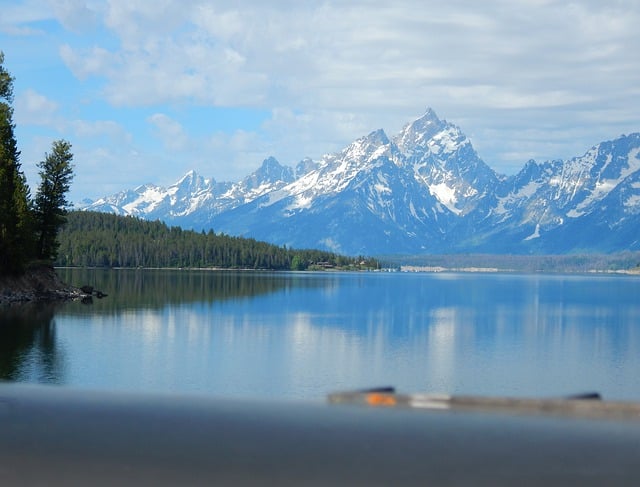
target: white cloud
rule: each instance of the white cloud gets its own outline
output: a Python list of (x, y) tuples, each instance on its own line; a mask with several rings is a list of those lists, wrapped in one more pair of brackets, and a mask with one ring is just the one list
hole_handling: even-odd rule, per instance
[(263, 135), (256, 132), (239, 129), (232, 132), (217, 131), (206, 136), (198, 145), (199, 149), (192, 159), (198, 166), (200, 171), (206, 176), (213, 177), (219, 181), (237, 181), (256, 170), (264, 159), (270, 155), (269, 146)]
[(92, 138), (105, 138), (112, 143), (130, 145), (133, 141), (132, 135), (125, 130), (120, 124), (114, 121), (106, 120), (97, 120), (93, 121), (83, 120), (74, 120), (71, 124), (73, 132), (76, 137), (85, 139)]
[(22, 36), (27, 37), (32, 36), (43, 35), (44, 31), (26, 26), (7, 24), (0, 21), (0, 33), (6, 34), (10, 36)]
[(118, 70), (119, 64), (119, 56), (103, 48), (96, 46), (84, 49), (74, 49), (67, 44), (62, 44), (59, 49), (60, 56), (65, 63), (78, 79), (83, 80), (90, 76), (96, 76), (109, 77), (114, 76)]
[(15, 106), (15, 115), (16, 123), (29, 125), (58, 126), (62, 123), (58, 115), (58, 104), (54, 101), (39, 93), (31, 89), (28, 89), (17, 96)]
[[(84, 69), (74, 64), (76, 72), (102, 74), (107, 80), (107, 93), (121, 104), (154, 103), (189, 98), (218, 105), (260, 104), (267, 106), (285, 101), (297, 107), (321, 103), (327, 108), (352, 111), (388, 103), (396, 93), (425, 86), (447, 96), (447, 103), (455, 103), (459, 88), (483, 98), (486, 88), (513, 93), (541, 92), (522, 96), (506, 105), (518, 107), (536, 106), (546, 91), (567, 95), (566, 103), (572, 103), (577, 89), (586, 90), (588, 81), (579, 75), (610, 68), (612, 55), (629, 54), (630, 42), (639, 43), (635, 27), (639, 13), (633, 2), (619, 2), (620, 8), (551, 2), (484, 2), (480, 4), (465, 2), (430, 3), (416, 2), (397, 2), (387, 5), (376, 2), (352, 2), (348, 4), (288, 4), (286, 11), (261, 2), (243, 2), (242, 7), (204, 2), (165, 2), (160, 6), (145, 1), (109, 2), (105, 23), (122, 42), (122, 50), (109, 56), (100, 51), (73, 52), (84, 62)], [(603, 66), (590, 66), (588, 62), (603, 60)], [(419, 100), (418, 104), (437, 104), (430, 100)], [(579, 70), (573, 77), (568, 68)], [(454, 87), (447, 95), (444, 87)]]
[(186, 148), (189, 140), (181, 124), (164, 114), (160, 113), (155, 113), (146, 120), (155, 127), (158, 137), (162, 140), (165, 147), (173, 151), (179, 151)]
[(72, 133), (74, 137), (85, 138), (96, 138), (107, 137), (110, 141), (120, 143), (128, 143), (132, 142), (132, 137), (118, 122), (107, 120), (84, 120), (78, 119), (69, 121), (62, 116), (59, 104), (43, 95), (31, 89), (28, 89), (18, 95), (15, 104), (15, 119), (18, 126), (31, 125), (47, 127), (59, 133)]
[[(28, 32), (31, 28), (23, 24), (40, 21), (51, 18), (51, 12), (48, 6), (48, 0), (26, 0), (22, 2), (3, 2), (2, 9), (2, 16), (0, 16), (0, 28), (8, 27), (12, 29), (16, 28), (19, 31), (24, 29)], [(41, 32), (37, 28), (36, 31)]]
[(52, 10), (54, 15), (63, 26), (73, 31), (80, 32), (86, 32), (95, 27), (98, 22), (97, 16), (100, 2), (96, 0), (48, 0), (48, 4)]
[[(270, 153), (288, 165), (306, 156), (318, 157), (380, 127), (391, 134), (431, 105), (439, 115), (461, 126), (483, 158), (494, 168), (510, 172), (524, 165), (521, 157), (560, 158), (575, 156), (601, 140), (640, 129), (640, 64), (636, 59), (640, 44), (640, 3), (635, 0), (599, 1), (521, 0), (517, 2), (502, 0), (399, 1), (359, 0), (343, 2), (173, 0), (51, 0), (46, 14), (35, 15), (36, 0), (27, 0), (24, 9), (10, 9), (12, 21), (0, 21), (2, 28), (29, 28), (27, 19), (55, 15), (62, 25), (83, 36), (61, 37), (59, 52), (66, 65), (82, 83), (93, 83), (91, 95), (124, 111), (146, 109), (142, 117), (150, 123), (169, 151), (184, 151), (184, 165), (196, 164), (215, 169), (214, 178), (236, 177), (245, 167), (255, 168)], [(191, 127), (187, 110), (192, 106), (253, 108), (272, 113), (271, 119), (258, 128), (238, 126), (207, 136)], [(83, 26), (91, 25), (104, 35), (90, 35)], [(165, 114), (182, 110), (179, 122)]]
[(134, 151), (126, 146), (120, 147), (112, 145), (86, 145), (82, 143), (74, 143), (72, 148), (74, 155), (74, 179), (71, 191), (76, 195), (72, 200), (77, 201), (87, 197), (94, 199), (113, 194), (136, 185), (147, 182), (156, 182), (156, 178), (151, 176), (151, 172), (147, 171), (141, 174), (141, 166), (151, 166), (152, 161), (140, 161)]

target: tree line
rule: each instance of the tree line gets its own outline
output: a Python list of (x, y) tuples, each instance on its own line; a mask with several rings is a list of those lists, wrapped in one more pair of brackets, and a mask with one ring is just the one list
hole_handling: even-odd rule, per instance
[(253, 239), (217, 234), (212, 230), (199, 232), (169, 226), (160, 221), (148, 221), (136, 217), (85, 211), (70, 211), (67, 216), (67, 221), (58, 234), (59, 248), (56, 262), (57, 266), (149, 268), (211, 268), (285, 270), (307, 270), (333, 268), (346, 269), (370, 269), (378, 267), (378, 262), (374, 259), (362, 257), (349, 257), (326, 251), (307, 249), (294, 249), (267, 243)]
[(51, 154), (45, 153), (45, 159), (38, 163), (40, 182), (35, 197), (31, 198), (31, 193), (21, 166), (13, 119), (13, 78), (4, 66), (4, 53), (0, 50), (0, 276), (22, 273), (31, 260), (54, 260), (57, 253), (57, 234), (60, 226), (64, 224), (68, 203), (66, 198), (73, 176), (71, 144), (64, 140), (53, 141)]

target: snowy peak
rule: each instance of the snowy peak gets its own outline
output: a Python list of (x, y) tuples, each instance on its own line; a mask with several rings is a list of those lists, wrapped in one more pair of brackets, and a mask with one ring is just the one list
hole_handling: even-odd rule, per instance
[(343, 160), (349, 160), (356, 161), (360, 163), (364, 163), (377, 157), (385, 151), (385, 148), (390, 142), (384, 130), (380, 129), (370, 133), (370, 134), (355, 141), (342, 151), (339, 157)]
[(254, 190), (263, 186), (269, 186), (280, 183), (288, 183), (293, 181), (293, 171), (291, 168), (283, 166), (273, 157), (269, 157), (263, 161), (261, 167), (249, 176), (244, 179), (241, 184), (247, 190)]
[[(573, 249), (583, 250), (590, 248), (607, 251), (635, 248), (640, 246), (638, 238), (632, 235), (638, 222), (634, 223), (629, 218), (636, 218), (640, 209), (640, 133), (595, 145), (583, 155), (566, 161), (556, 160), (538, 164), (530, 160), (519, 173), (504, 182), (495, 206), (492, 210), (493, 225), (502, 229), (503, 235), (511, 233), (523, 239), (519, 243), (526, 243), (538, 250), (564, 252)], [(624, 228), (628, 235), (625, 246), (621, 246), (621, 237), (615, 235), (615, 228)]]
[(466, 135), (455, 125), (439, 119), (432, 109), (428, 109), (423, 116), (406, 125), (393, 140), (405, 158), (405, 164), (413, 169), (415, 176), (443, 205), (456, 214), (465, 214), (476, 210), (482, 198), (498, 184), (498, 176), (477, 155)]
[(574, 217), (582, 215), (590, 206), (600, 201), (630, 176), (640, 171), (640, 134), (633, 134), (610, 141), (601, 143), (593, 147), (582, 156), (573, 158), (567, 161), (556, 160), (538, 164), (533, 161), (527, 162), (522, 170), (514, 177), (510, 178), (510, 193), (527, 194), (529, 199), (547, 201), (547, 215), (552, 210), (559, 215)]
[(543, 166), (538, 164), (535, 160), (531, 159), (526, 162), (524, 167), (518, 172), (512, 180), (514, 188), (519, 188), (524, 186), (528, 184), (533, 181), (539, 180), (543, 174), (544, 168)]
[(213, 190), (211, 189), (215, 183), (215, 180), (211, 179), (206, 179), (199, 175), (193, 170), (191, 170), (176, 183), (168, 187), (168, 193), (175, 195), (177, 197), (188, 197), (191, 195)]
[(241, 205), (246, 204), (266, 194), (271, 193), (282, 188), (294, 180), (293, 171), (291, 168), (283, 166), (273, 157), (269, 157), (263, 161), (261, 167), (238, 183), (232, 184), (218, 199), (218, 212), (230, 210)]
[[(394, 139), (394, 140), (400, 151), (408, 156), (410, 156), (417, 152), (421, 154), (428, 150), (429, 143), (434, 144), (433, 138), (450, 125), (440, 120), (432, 109), (428, 108), (424, 115), (405, 125), (401, 131)], [(452, 125), (451, 129), (456, 129)]]
[(565, 161), (555, 160), (539, 163), (530, 159), (515, 176), (499, 176), (476, 153), (470, 141), (459, 127), (440, 118), (429, 108), (422, 116), (409, 123), (392, 139), (380, 128), (354, 141), (340, 151), (323, 156), (320, 160), (302, 159), (293, 170), (270, 156), (252, 173), (238, 182), (219, 183), (190, 171), (176, 183), (165, 188), (150, 184), (100, 199), (88, 205), (85, 209), (134, 215), (149, 219), (160, 219), (186, 228), (201, 229), (255, 238), (277, 244), (305, 248), (324, 248), (350, 254), (379, 254), (431, 252), (550, 253), (596, 251), (640, 250), (640, 134), (633, 134), (595, 145), (582, 156)]
[(613, 141), (604, 142), (593, 147), (584, 156), (572, 159), (563, 165), (562, 172), (548, 182), (556, 187), (555, 198), (562, 203), (561, 209), (568, 209), (567, 216), (572, 217), (580, 216), (591, 211), (595, 205), (604, 199), (620, 185), (640, 171), (640, 134), (633, 134), (629, 136), (623, 136)]
[(320, 163), (314, 161), (310, 158), (305, 158), (296, 165), (294, 177), (299, 178), (312, 171), (318, 169)]

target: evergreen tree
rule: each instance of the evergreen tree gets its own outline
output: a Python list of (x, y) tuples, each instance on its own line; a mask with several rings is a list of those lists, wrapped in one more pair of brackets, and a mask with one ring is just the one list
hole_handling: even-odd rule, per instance
[(17, 273), (23, 270), (32, 250), (33, 243), (29, 202), (30, 197), (26, 179), (20, 168), (19, 159), (20, 155), (14, 133), (15, 126), (13, 122), (13, 78), (4, 67), (4, 54), (0, 50), (0, 274)]
[(63, 139), (53, 142), (51, 154), (45, 154), (45, 159), (38, 164), (41, 181), (35, 199), (34, 209), (36, 234), (38, 239), (37, 244), (37, 258), (55, 260), (58, 249), (57, 235), (60, 228), (66, 221), (67, 208), (69, 204), (66, 198), (73, 176), (71, 144)]
[(146, 221), (135, 217), (93, 212), (71, 211), (68, 215), (68, 221), (58, 234), (60, 245), (56, 264), (63, 266), (155, 267), (191, 267), (296, 270), (331, 268), (354, 269), (371, 269), (379, 267), (376, 260), (341, 256), (330, 252), (316, 250), (296, 250), (250, 239), (217, 234), (211, 230), (207, 233), (183, 230), (178, 227), (170, 227), (159, 221)]

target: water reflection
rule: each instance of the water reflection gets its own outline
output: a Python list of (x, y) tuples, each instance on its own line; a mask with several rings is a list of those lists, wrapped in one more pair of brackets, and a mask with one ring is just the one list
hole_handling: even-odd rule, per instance
[(110, 295), (88, 307), (76, 302), (49, 313), (47, 329), (35, 324), (34, 318), (21, 319), (35, 330), (25, 343), (17, 336), (6, 337), (14, 352), (0, 353), (20, 371), (2, 375), (12, 380), (35, 381), (54, 376), (60, 382), (89, 387), (180, 392), (199, 392), (227, 396), (292, 397), (321, 397), (331, 390), (391, 385), (410, 391), (458, 392), (469, 394), (558, 395), (596, 389), (609, 398), (640, 398), (640, 303), (640, 279), (623, 277), (435, 274), (333, 274), (157, 271), (107, 271), (70, 273), (67, 279), (75, 284), (90, 284)]
[(54, 320), (55, 306), (51, 304), (26, 304), (6, 307), (0, 310), (0, 379), (25, 382), (50, 383), (59, 383), (63, 380), (64, 372), (64, 357), (57, 344), (56, 335), (56, 328)]
[(92, 312), (116, 312), (124, 308), (163, 308), (167, 305), (246, 298), (279, 291), (286, 292), (291, 288), (325, 286), (327, 282), (319, 283), (317, 279), (309, 278), (307, 274), (259, 272), (163, 270), (142, 270), (120, 269), (116, 270), (98, 269), (64, 269), (57, 270), (63, 280), (78, 287), (88, 285), (107, 294), (108, 299), (92, 300), (95, 308)]

